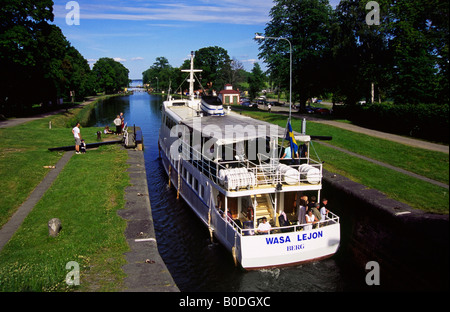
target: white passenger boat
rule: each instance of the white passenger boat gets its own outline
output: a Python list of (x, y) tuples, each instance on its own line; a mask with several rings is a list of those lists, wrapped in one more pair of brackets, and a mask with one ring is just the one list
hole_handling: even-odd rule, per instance
[[(210, 114), (202, 108), (202, 99), (194, 95), (194, 61), (194, 56), (192, 52), (191, 61), (189, 95), (188, 99), (174, 99), (169, 95), (162, 108), (162, 122), (158, 142), (163, 165), (169, 177), (170, 183), (177, 189), (177, 195), (182, 197), (209, 229), (211, 234), (231, 252), (236, 262), (246, 269), (257, 269), (291, 265), (326, 258), (336, 253), (340, 240), (340, 230), (339, 217), (329, 211), (325, 220), (311, 226), (298, 223), (298, 203), (301, 195), (316, 196), (319, 203), (322, 186), (322, 163), (309, 157), (310, 136), (303, 134), (295, 134), (295, 141), (307, 150), (306, 156), (293, 160), (285, 160), (280, 158), (283, 142), (286, 137), (286, 129), (274, 125), (237, 114), (226, 109), (222, 114)], [(271, 226), (270, 233), (266, 235), (259, 234), (258, 226), (265, 217)], [(288, 225), (280, 226), (280, 216), (286, 216), (290, 221)]]

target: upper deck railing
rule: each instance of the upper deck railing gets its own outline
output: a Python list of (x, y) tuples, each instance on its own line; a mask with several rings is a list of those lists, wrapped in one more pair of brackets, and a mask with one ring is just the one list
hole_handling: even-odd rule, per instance
[(193, 148), (184, 142), (181, 143), (182, 151), (181, 155), (183, 159), (188, 161), (200, 172), (205, 175), (227, 191), (233, 191), (248, 190), (266, 186), (275, 186), (279, 185), (300, 186), (317, 185), (321, 184), (322, 176), (322, 164), (310, 158), (303, 158), (292, 160), (282, 160), (276, 157), (272, 158), (262, 154), (258, 154), (258, 159), (257, 163), (249, 160), (244, 157), (238, 157), (238, 160), (229, 161), (213, 160), (204, 155), (200, 151)]

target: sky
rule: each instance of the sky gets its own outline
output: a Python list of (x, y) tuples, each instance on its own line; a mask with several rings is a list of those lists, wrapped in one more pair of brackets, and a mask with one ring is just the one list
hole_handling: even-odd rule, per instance
[[(166, 57), (172, 67), (180, 67), (184, 61), (190, 57), (190, 53), (205, 47), (218, 46), (227, 50), (229, 56), (241, 62), (247, 71), (251, 71), (255, 62), (259, 62), (264, 70), (264, 64), (258, 58), (258, 44), (253, 39), (256, 32), (262, 33), (270, 19), (269, 13), (274, 4), (272, 0), (131, 0), (82, 0), (74, 1), (54, 0), (53, 10), (55, 17), (54, 24), (60, 27), (68, 40), (89, 62), (91, 66), (101, 57), (109, 57), (121, 62), (130, 72), (129, 79), (141, 79), (143, 71), (153, 65), (157, 57)], [(339, 0), (331, 0), (330, 4), (334, 7)], [(80, 15), (76, 15), (78, 7)]]

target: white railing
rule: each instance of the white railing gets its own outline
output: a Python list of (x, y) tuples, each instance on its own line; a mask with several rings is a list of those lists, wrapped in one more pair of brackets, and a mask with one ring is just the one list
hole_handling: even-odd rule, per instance
[[(312, 229), (320, 228), (334, 224), (339, 224), (339, 216), (329, 211), (324, 221), (319, 221), (315, 223), (296, 224), (288, 226), (278, 227), (271, 227), (270, 234), (284, 233), (293, 232), (303, 231), (309, 227)], [(239, 236), (245, 236), (258, 235), (257, 230), (257, 225), (252, 228), (247, 228), (245, 229), (237, 224), (233, 219), (228, 216), (221, 215), (222, 219), (230, 225), (236, 231)]]
[(187, 143), (182, 143), (182, 156), (184, 160), (188, 161), (202, 173), (219, 185), (227, 190), (251, 189), (259, 186), (270, 185), (275, 186), (279, 184), (286, 185), (315, 184), (320, 184), (322, 179), (322, 164), (312, 159), (308, 158), (296, 159), (295, 162), (306, 162), (303, 164), (289, 164), (292, 160), (271, 159), (267, 157), (267, 163), (260, 160), (258, 164), (246, 159), (228, 161), (214, 160), (210, 159), (201, 153), (201, 151), (191, 147)]

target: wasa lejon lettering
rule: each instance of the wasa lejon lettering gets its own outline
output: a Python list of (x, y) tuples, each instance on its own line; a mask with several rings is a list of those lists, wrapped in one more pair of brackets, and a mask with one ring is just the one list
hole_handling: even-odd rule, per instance
[[(316, 231), (318, 232), (314, 232), (299, 234), (297, 236), (297, 241), (302, 241), (311, 240), (324, 237), (323, 236), (323, 232), (321, 231)], [(282, 236), (278, 237), (266, 237), (266, 243), (267, 245), (276, 244), (280, 244), (287, 243), (291, 242), (291, 237), (289, 236)]]

